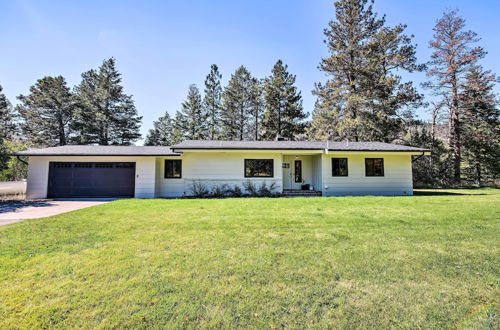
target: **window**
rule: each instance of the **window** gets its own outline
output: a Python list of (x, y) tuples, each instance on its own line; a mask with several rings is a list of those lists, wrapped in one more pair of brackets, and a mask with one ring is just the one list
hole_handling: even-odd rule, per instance
[(248, 178), (249, 177), (273, 177), (274, 175), (273, 159), (244, 159), (244, 176)]
[(283, 168), (287, 169), (290, 168), (290, 163), (283, 163), (282, 165), (282, 169)]
[(348, 159), (346, 158), (332, 158), (332, 176), (348, 176)]
[(365, 175), (368, 176), (384, 176), (384, 165), (383, 158), (366, 158), (365, 161)]
[(165, 169), (164, 178), (182, 178), (182, 160), (165, 160)]
[(301, 183), (302, 181), (302, 161), (300, 160), (296, 160), (294, 161), (295, 173), (294, 177), (295, 179), (295, 183)]

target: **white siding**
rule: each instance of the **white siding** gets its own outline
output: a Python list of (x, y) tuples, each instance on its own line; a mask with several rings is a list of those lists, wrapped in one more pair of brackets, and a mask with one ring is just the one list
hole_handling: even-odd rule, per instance
[[(238, 185), (241, 187), (244, 182), (249, 180), (258, 185), (265, 181), (268, 184), (275, 182), (278, 187), (277, 191), (282, 191), (282, 155), (278, 153), (242, 153), (206, 152), (200, 153), (190, 152), (186, 152), (180, 157), (165, 157), (159, 158), (157, 173), (160, 177), (159, 182), (159, 197), (176, 197), (185, 195), (188, 196), (192, 194), (191, 188), (193, 181), (199, 181), (204, 183), (210, 188), (215, 185), (227, 184), (231, 186)], [(274, 159), (274, 178), (244, 178), (244, 159)], [(164, 159), (182, 159), (182, 179), (164, 179)]]
[[(373, 153), (367, 154), (339, 154), (322, 155), (323, 196), (364, 195), (413, 195), (411, 155), (406, 154)], [(365, 158), (384, 158), (384, 177), (369, 177), (365, 176)], [(333, 177), (331, 157), (344, 157), (348, 158), (348, 177)]]
[(36, 156), (29, 159), (28, 178), (27, 190), (26, 195), (28, 199), (45, 198), (47, 197), (48, 182), (49, 162), (52, 161), (77, 162), (136, 162), (135, 195), (136, 198), (151, 198), (155, 197), (155, 168), (156, 166), (154, 157), (120, 157), (98, 156), (53, 156), (49, 157), (41, 156)]
[(314, 155), (316, 156), (312, 156), (312, 182), (314, 190), (318, 191), (322, 189), (322, 156), (320, 155)]

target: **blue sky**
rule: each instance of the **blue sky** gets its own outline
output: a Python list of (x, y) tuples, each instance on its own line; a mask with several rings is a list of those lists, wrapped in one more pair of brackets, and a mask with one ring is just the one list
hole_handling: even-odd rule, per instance
[[(190, 83), (196, 83), (202, 90), (204, 80), (211, 64), (216, 63), (222, 72), (224, 83), (239, 65), (243, 64), (257, 77), (267, 76), (276, 60), (282, 59), (297, 76), (297, 84), (303, 95), (305, 109), (311, 112), (315, 101), (311, 93), (315, 82), (324, 81), (325, 77), (317, 68), (320, 58), (327, 55), (322, 31), (334, 16), (333, 1), (321, 0), (264, 0), (242, 1), (233, 0), (95, 1), (32, 1), (0, 0), (0, 83), (11, 102), (16, 103), (16, 95), (27, 93), (36, 80), (46, 75), (63, 75), (71, 86), (79, 83), (82, 72), (100, 65), (103, 59), (115, 56), (127, 94), (133, 94), (139, 113), (144, 116), (142, 132), (146, 133), (153, 121), (167, 110), (172, 114), (179, 109)], [(432, 36), (432, 27), (445, 8), (458, 8), (469, 28), (477, 32), (482, 39), (480, 43), (489, 53), (482, 64), (500, 74), (500, 34), (497, 27), (500, 11), (500, 0), (421, 0), (417, 1), (377, 0), (374, 8), (380, 14), (386, 14), (388, 25), (407, 23), (409, 34), (414, 34), (420, 62), (427, 61), (431, 52), (427, 45)], [(403, 77), (418, 84), (425, 79), (424, 74), (410, 74)], [(420, 116), (426, 118), (425, 111), (419, 111)]]

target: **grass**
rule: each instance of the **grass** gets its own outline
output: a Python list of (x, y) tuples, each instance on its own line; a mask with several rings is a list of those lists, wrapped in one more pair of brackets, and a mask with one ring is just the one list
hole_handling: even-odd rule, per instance
[(57, 216), (0, 227), (0, 328), (289, 328), (450, 328), (479, 329), (498, 328), (499, 284), (500, 191), (493, 189), (426, 192), (414, 197), (376, 197), (192, 200), (122, 200)]

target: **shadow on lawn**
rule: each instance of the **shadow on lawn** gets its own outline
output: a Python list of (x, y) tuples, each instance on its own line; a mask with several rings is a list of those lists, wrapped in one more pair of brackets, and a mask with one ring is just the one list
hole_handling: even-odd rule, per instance
[(472, 193), (464, 191), (465, 192), (454, 192), (443, 190), (444, 191), (428, 190), (429, 191), (424, 190), (418, 191), (419, 190), (414, 190), (413, 195), (416, 196), (451, 196), (453, 195), (458, 196), (462, 195), (463, 196), (477, 196), (488, 195), (484, 193)]
[(0, 200), (0, 213), (15, 212), (23, 208), (30, 207), (42, 207), (51, 206), (54, 205), (49, 202), (50, 201), (40, 200), (27, 200), (29, 201), (23, 200)]

